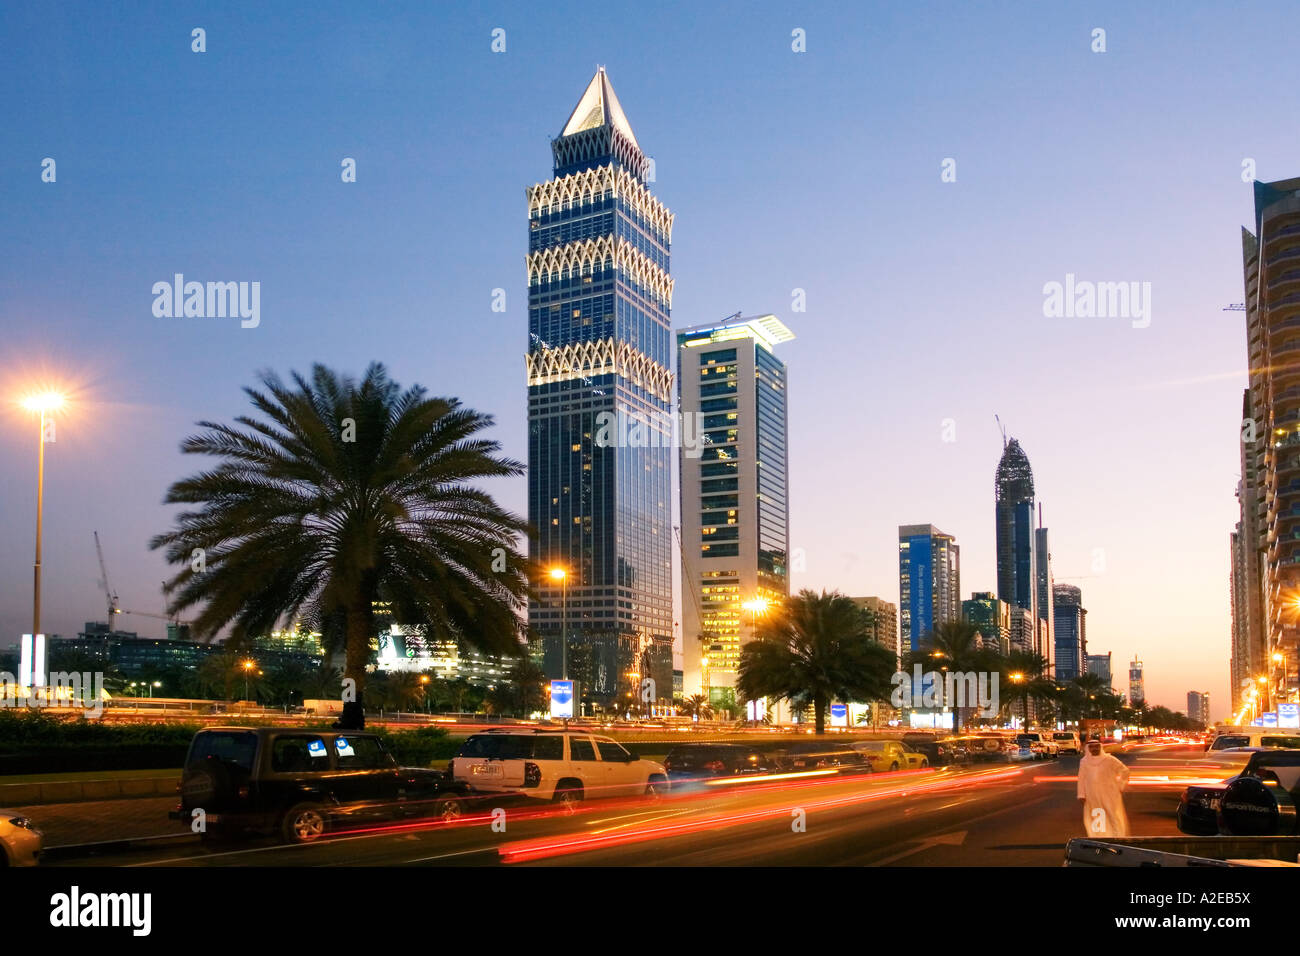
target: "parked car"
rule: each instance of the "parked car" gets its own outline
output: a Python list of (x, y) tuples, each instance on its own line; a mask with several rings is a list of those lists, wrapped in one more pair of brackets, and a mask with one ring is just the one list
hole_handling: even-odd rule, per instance
[(1300, 800), (1300, 751), (1270, 748), (1251, 751), (1245, 766), (1239, 773), (1220, 782), (1192, 785), (1184, 790), (1175, 814), (1179, 831), (1195, 835), (1233, 834), (1238, 835), (1290, 834), (1296, 832), (1296, 805)]
[(1035, 759), (1055, 759), (1059, 754), (1059, 749), (1048, 733), (1037, 731), (1027, 731), (1017, 734), (1015, 740), (1023, 746), (1028, 745), (1035, 754)]
[(1256, 727), (1248, 727), (1221, 731), (1215, 734), (1206, 749), (1210, 752), (1248, 747), (1263, 747), (1295, 749), (1300, 747), (1300, 735), (1283, 733), (1275, 729)]
[(898, 740), (878, 740), (876, 741), (861, 741), (853, 744), (854, 748), (863, 754), (869, 762), (873, 771), (882, 772), (921, 768), (929, 765), (928, 757), (922, 752)]
[(203, 822), (202, 836), (207, 840), (232, 837), (248, 831), (274, 831), (286, 842), (303, 843), (315, 840), (331, 829), (349, 823), (425, 814), (454, 818), (473, 797), (438, 770), (399, 767), (379, 736), (362, 732), (303, 730), (280, 728), (214, 727), (197, 732), (191, 743), (178, 788), (181, 802), (168, 816), (192, 825), (197, 819)]
[(960, 743), (965, 746), (970, 757), (973, 762), (990, 762), (1004, 759), (1008, 741), (1006, 737), (1000, 734), (992, 733), (979, 733), (959, 738)]
[(1078, 732), (1074, 731), (1058, 731), (1051, 734), (1051, 738), (1061, 753), (1069, 753), (1077, 755), (1082, 754), (1082, 747)]
[(952, 737), (940, 737), (933, 735), (905, 735), (902, 743), (924, 754), (930, 766), (938, 767), (968, 763), (971, 759), (967, 745), (962, 738)]
[(844, 773), (870, 773), (873, 768), (865, 755), (849, 745), (823, 740), (814, 740), (792, 744), (781, 757), (781, 765), (784, 770), (798, 771), (831, 769)]
[(43, 849), (43, 834), (30, 819), (14, 811), (0, 809), (0, 868), (11, 866), (16, 867), (28, 867), (37, 865)]
[(670, 788), (666, 767), (629, 752), (614, 740), (581, 730), (557, 731), (533, 728), (492, 729), (469, 736), (449, 765), (453, 781), (481, 792), (516, 794), (527, 798), (562, 803), (571, 808), (584, 799), (608, 796), (648, 795), (656, 797)]
[(771, 772), (778, 768), (776, 759), (752, 747), (738, 744), (690, 743), (676, 746), (667, 754), (663, 763), (671, 785), (710, 778), (751, 775)]

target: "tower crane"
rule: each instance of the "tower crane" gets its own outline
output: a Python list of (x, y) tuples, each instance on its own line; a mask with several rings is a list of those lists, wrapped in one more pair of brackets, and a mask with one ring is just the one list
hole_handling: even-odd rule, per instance
[(93, 532), (99, 565), (101, 572), (101, 583), (107, 599), (108, 609), (108, 624), (111, 632), (114, 628), (115, 615), (121, 613), (118, 607), (118, 597), (112, 590), (109, 582), (101, 544), (97, 530)]

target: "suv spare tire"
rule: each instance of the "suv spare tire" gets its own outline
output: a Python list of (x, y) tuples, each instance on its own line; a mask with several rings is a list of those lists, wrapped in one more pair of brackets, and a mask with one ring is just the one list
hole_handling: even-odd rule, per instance
[(1221, 834), (1248, 836), (1285, 835), (1294, 833), (1296, 828), (1296, 806), (1291, 794), (1283, 787), (1253, 776), (1239, 776), (1226, 787), (1221, 798), (1218, 811), (1218, 827)]
[(190, 808), (201, 808), (210, 811), (220, 811), (233, 795), (233, 784), (229, 768), (219, 760), (209, 758), (203, 762), (185, 769), (182, 778), (181, 790), (183, 804)]

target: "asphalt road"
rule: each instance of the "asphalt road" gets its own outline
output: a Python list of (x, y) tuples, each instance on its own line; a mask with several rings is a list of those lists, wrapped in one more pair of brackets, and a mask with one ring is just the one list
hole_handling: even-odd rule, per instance
[[(1073, 778), (1078, 760), (1068, 757), (1042, 763), (985, 766), (961, 771), (937, 770), (853, 777), (797, 777), (675, 793), (655, 802), (644, 799), (589, 801), (576, 813), (503, 804), (494, 819), (491, 805), (453, 824), (424, 821), (391, 825), (365, 832), (337, 834), (305, 846), (284, 846), (268, 838), (211, 847), (194, 839), (111, 854), (70, 856), (51, 862), (54, 866), (288, 866), (519, 865), (744, 866), (748, 865), (957, 866), (1061, 866), (1066, 840), (1085, 835)], [(1125, 798), (1134, 835), (1177, 835), (1173, 814), (1182, 784), (1154, 778), (1132, 788)]]

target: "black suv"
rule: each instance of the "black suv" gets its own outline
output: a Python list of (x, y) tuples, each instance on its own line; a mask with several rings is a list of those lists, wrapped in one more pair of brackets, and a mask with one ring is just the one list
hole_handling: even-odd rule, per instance
[(470, 794), (437, 770), (400, 768), (380, 737), (362, 732), (260, 728), (220, 727), (200, 730), (192, 741), (179, 787), (180, 803), (168, 816), (192, 824), (198, 810), (203, 812), (205, 840), (226, 837), (250, 830), (275, 831), (287, 842), (302, 843), (317, 839), (328, 829), (345, 824), (394, 819), (410, 815), (429, 815), (452, 819), (460, 815)]

